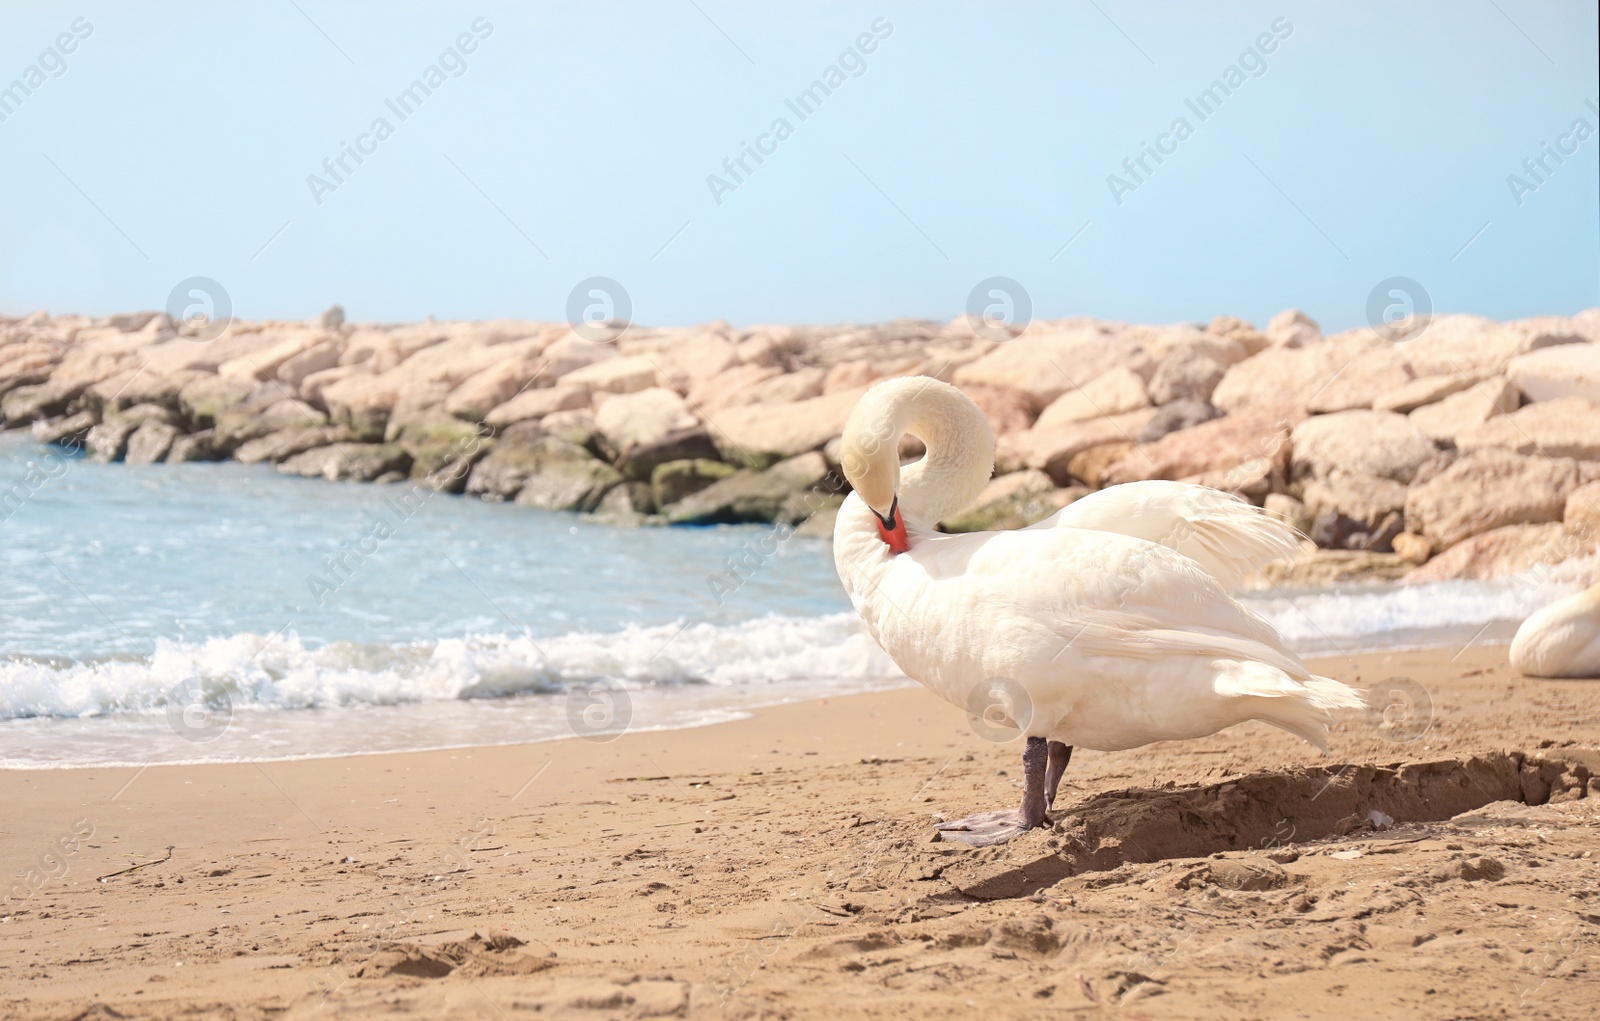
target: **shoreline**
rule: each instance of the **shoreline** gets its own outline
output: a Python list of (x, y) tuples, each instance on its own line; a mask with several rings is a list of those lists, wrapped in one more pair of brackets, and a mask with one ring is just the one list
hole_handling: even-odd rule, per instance
[[(466, 739), (458, 743), (411, 747), (325, 752), (298, 752), (281, 755), (62, 763), (0, 760), (0, 772), (49, 772), (61, 770), (138, 769), (157, 767), (197, 767), (326, 761), (387, 755), (427, 754), (541, 745), (570, 740), (585, 740), (605, 744), (630, 734), (670, 733), (709, 729), (746, 721), (762, 712), (815, 702), (921, 689), (910, 678), (886, 676), (866, 680), (861, 688), (817, 695), (814, 690), (789, 694), (772, 693), (771, 699), (755, 695), (756, 701), (697, 706), (695, 711), (706, 718), (683, 722), (649, 723), (586, 735), (571, 730), (534, 737), (497, 740)], [(442, 707), (461, 709), (483, 702), (501, 710), (521, 699), (541, 699), (541, 707), (559, 716), (563, 709), (562, 695), (550, 693), (490, 699), (458, 699), (389, 704), (363, 704), (296, 708), (274, 707), (261, 711), (273, 718), (310, 714), (302, 720), (335, 724), (343, 714), (398, 711), (426, 717), (431, 709)], [(1462, 650), (1461, 644), (1437, 641), (1427, 644), (1345, 649), (1345, 654), (1305, 656), (1306, 662), (1340, 662), (1348, 658), (1437, 653)], [(1502, 661), (1510, 639), (1470, 638), (1467, 648), (1499, 651)], [(159, 718), (153, 713), (106, 714), (115, 722), (155, 725)], [(79, 722), (82, 717), (33, 717), (66, 723)], [(645, 689), (671, 700), (670, 689)], [(732, 686), (732, 693), (756, 692), (760, 689)]]
[[(1316, 670), (1363, 685), (1403, 675), (1431, 693), (1429, 727), (1342, 718), (1327, 757), (1264, 724), (1246, 724), (1207, 739), (1073, 757), (1054, 830), (983, 852), (931, 841), (930, 818), (1007, 805), (1015, 796), (1017, 748), (979, 738), (958, 710), (915, 688), (772, 707), (721, 726), (510, 746), (264, 763), (0, 772), (9, 812), (0, 854), (14, 876), (56, 862), (35, 891), (0, 908), (0, 1013), (28, 1020), (94, 1016), (97, 1003), (130, 1017), (213, 1016), (246, 1001), (263, 1016), (366, 1016), (380, 1010), (472, 1018), (691, 1015), (722, 1007), (740, 1015), (879, 1017), (887, 1002), (946, 1018), (953, 988), (984, 1000), (995, 1017), (1123, 1005), (1148, 1018), (1281, 1017), (1290, 1001), (1330, 1017), (1407, 1018), (1593, 999), (1598, 978), (1575, 964), (1600, 928), (1581, 913), (1593, 890), (1600, 783), (1572, 787), (1577, 762), (1600, 775), (1600, 684), (1517, 678), (1497, 647), (1313, 660)], [(1380, 785), (1460, 771), (1461, 814), (1446, 820)], [(1337, 819), (1363, 800), (1394, 820), (1392, 830)], [(1543, 947), (1549, 962), (1495, 953), (1507, 941)]]

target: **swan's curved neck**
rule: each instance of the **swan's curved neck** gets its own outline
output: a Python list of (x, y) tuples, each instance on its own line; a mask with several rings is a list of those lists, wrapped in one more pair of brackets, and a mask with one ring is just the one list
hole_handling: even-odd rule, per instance
[(928, 528), (970, 507), (986, 485), (993, 470), (994, 442), (988, 423), (976, 405), (959, 389), (928, 377), (908, 377), (879, 383), (861, 400), (869, 419), (888, 424), (887, 460), (874, 459), (869, 471), (896, 470), (898, 438), (907, 432), (924, 442), (927, 451), (923, 458), (898, 470), (900, 508), (905, 517)]

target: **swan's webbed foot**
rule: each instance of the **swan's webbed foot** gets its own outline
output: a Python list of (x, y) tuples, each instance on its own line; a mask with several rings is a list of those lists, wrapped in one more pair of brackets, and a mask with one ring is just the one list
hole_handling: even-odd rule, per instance
[(935, 824), (942, 839), (958, 841), (976, 847), (991, 846), (1005, 843), (1032, 829), (1046, 825), (1048, 808), (1053, 801), (1056, 787), (1070, 757), (1070, 748), (1059, 742), (1048, 742), (1042, 737), (1029, 737), (1023, 755), (1024, 771), (1024, 796), (1021, 808), (975, 814), (961, 819)]
[(983, 847), (1006, 843), (1042, 823), (1028, 823), (1020, 809), (1007, 809), (975, 814), (956, 820), (935, 824), (943, 840), (957, 841), (975, 847)]

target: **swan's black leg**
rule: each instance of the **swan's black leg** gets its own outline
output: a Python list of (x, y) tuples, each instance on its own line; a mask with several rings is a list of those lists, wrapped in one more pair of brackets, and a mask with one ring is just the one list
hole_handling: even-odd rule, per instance
[[(1045, 825), (1050, 800), (1047, 794), (1047, 774), (1050, 755), (1045, 737), (1029, 737), (1023, 754), (1024, 776), (1024, 796), (1020, 809), (981, 813), (958, 820), (937, 824), (937, 828), (945, 839), (955, 840), (974, 846), (986, 846), (1004, 843), (1034, 828)], [(1065, 756), (1061, 766), (1065, 769)]]
[(1072, 748), (1060, 741), (1048, 741), (1048, 761), (1045, 780), (1045, 792), (1047, 808), (1052, 808), (1056, 799), (1060, 782), (1071, 760)]

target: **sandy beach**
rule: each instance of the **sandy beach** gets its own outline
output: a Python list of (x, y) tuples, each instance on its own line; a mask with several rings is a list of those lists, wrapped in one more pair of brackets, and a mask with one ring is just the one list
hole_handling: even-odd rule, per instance
[(635, 1021), (1009, 1021), (1600, 1021), (1600, 159), (1600, 5), (1543, 1), (1237, 4), (685, 4), (408, 4), (400, 18), (329, 0), (231, 4), (0, 7), (0, 136), (6, 140), (0, 326), (0, 1021)]
[(935, 840), (931, 821), (1016, 801), (1018, 747), (981, 738), (961, 713), (917, 689), (789, 705), (717, 727), (503, 747), (253, 764), (19, 771), (2, 775), (4, 869), (23, 876), (0, 920), (0, 1013), (9, 1018), (612, 1017), (875, 1017), (1372, 1018), (1587, 1018), (1600, 998), (1597, 862), (1600, 684), (1519, 678), (1500, 646), (1323, 659), (1316, 669), (1364, 687), (1388, 680), (1416, 708), (1338, 724), (1329, 757), (1264, 724), (1246, 724), (1205, 740), (1074, 757), (1051, 829), (984, 851)]

